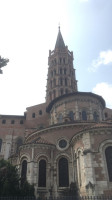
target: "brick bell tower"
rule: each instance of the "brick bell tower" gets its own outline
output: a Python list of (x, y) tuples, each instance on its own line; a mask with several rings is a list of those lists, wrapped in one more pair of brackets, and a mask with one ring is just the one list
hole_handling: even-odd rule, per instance
[(67, 45), (66, 47), (59, 27), (59, 30), (55, 46), (55, 48), (52, 52), (50, 49), (49, 53), (48, 64), (49, 65), (48, 72), (47, 84), (46, 97), (46, 102), (49, 103), (54, 99), (65, 94), (76, 92), (77, 92), (77, 81), (75, 75), (75, 70), (73, 67), (73, 52), (71, 52), (69, 51)]

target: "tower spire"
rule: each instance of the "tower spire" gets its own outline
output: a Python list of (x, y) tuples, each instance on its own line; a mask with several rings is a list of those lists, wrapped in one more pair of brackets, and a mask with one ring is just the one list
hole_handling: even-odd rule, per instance
[(55, 46), (55, 49), (64, 49), (65, 48), (65, 44), (60, 30), (60, 24), (58, 27), (59, 29), (57, 38)]
[(60, 27), (59, 25), (58, 29), (59, 28), (58, 34), (55, 46), (55, 48), (53, 51), (49, 51), (48, 66), (49, 64), (48, 73), (47, 83), (46, 94), (46, 102), (49, 103), (56, 98), (60, 96), (62, 96), (69, 93), (77, 92), (77, 81), (75, 75), (75, 70), (73, 66), (73, 52), (71, 52), (69, 51), (67, 46), (65, 46), (63, 38), (61, 34)]

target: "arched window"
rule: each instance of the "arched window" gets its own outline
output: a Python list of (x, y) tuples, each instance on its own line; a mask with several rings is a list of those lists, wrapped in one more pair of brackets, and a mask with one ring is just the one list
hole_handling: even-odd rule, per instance
[(21, 177), (21, 184), (22, 184), (26, 181), (27, 175), (27, 161), (25, 159), (22, 163)]
[(56, 57), (54, 60), (54, 64), (56, 65)]
[(65, 86), (67, 86), (67, 78), (65, 78)]
[(68, 89), (67, 90), (66, 88), (65, 93), (68, 94)]
[(52, 99), (52, 93), (51, 92), (49, 93), (50, 99), (51, 101)]
[(42, 110), (39, 110), (39, 115), (42, 115)]
[(38, 183), (38, 187), (46, 187), (46, 161), (42, 159), (42, 160), (39, 161), (39, 176)]
[(71, 86), (73, 89), (73, 80), (71, 80)]
[(94, 121), (98, 121), (98, 115), (96, 111), (93, 113), (93, 115)]
[(50, 82), (50, 86), (52, 89), (52, 79)]
[(35, 118), (35, 113), (32, 113), (32, 118)]
[(0, 151), (1, 153), (2, 145), (2, 139), (0, 139)]
[(56, 70), (54, 70), (54, 75), (56, 75)]
[(56, 91), (54, 89), (53, 94), (54, 99), (56, 96)]
[(63, 85), (63, 81), (61, 77), (60, 79), (60, 85), (62, 86)]
[(64, 68), (64, 72), (65, 76), (67, 71), (66, 68)]
[(51, 71), (51, 77), (53, 77), (53, 71)]
[(18, 153), (19, 149), (19, 148), (23, 143), (22, 138), (18, 138), (16, 144), (16, 153)]
[(112, 182), (112, 146), (110, 146), (106, 148), (105, 153), (107, 165), (108, 174), (109, 178), (109, 181)]
[(87, 115), (86, 111), (82, 111), (82, 120), (88, 121), (87, 120)]
[(53, 81), (53, 85), (55, 88), (56, 84), (56, 79), (54, 79)]
[(60, 68), (60, 74), (62, 74), (62, 68)]
[(2, 121), (2, 124), (6, 124), (6, 120), (4, 118)]
[(73, 111), (70, 111), (69, 113), (69, 117), (71, 121), (74, 121), (74, 115)]
[(59, 117), (59, 121), (57, 122), (62, 123), (63, 121), (63, 116), (60, 112)]
[(61, 64), (62, 60), (62, 58), (59, 58), (59, 64)]
[(69, 185), (69, 180), (68, 165), (68, 160), (65, 158), (61, 158), (59, 161), (58, 165), (59, 175), (59, 187), (68, 187)]

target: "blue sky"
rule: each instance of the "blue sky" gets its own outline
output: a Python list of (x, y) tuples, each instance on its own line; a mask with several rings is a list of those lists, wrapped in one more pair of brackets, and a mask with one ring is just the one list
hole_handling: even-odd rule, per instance
[(27, 107), (42, 103), (45, 101), (46, 82), (48, 66), (48, 59), (49, 49), (53, 50), (54, 48), (58, 32), (58, 26), (60, 22), (61, 30), (64, 40), (70, 51), (73, 51), (74, 55), (74, 67), (76, 70), (76, 77), (78, 81), (78, 91), (84, 91), (93, 92), (103, 96), (106, 101), (107, 107), (112, 108), (112, 47), (112, 0), (40, 0), (0, 0), (0, 7), (2, 8), (0, 12), (0, 22), (1, 26), (0, 37), (0, 54), (2, 57), (9, 58), (10, 62), (8, 64), (3, 70), (3, 75), (0, 75), (0, 114), (15, 114), (19, 115), (23, 114)]

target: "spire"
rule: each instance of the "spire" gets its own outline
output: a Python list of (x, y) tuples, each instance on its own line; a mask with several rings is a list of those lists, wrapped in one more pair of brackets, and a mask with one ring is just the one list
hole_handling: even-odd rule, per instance
[(59, 25), (59, 30), (56, 42), (55, 46), (55, 50), (56, 48), (61, 49), (65, 48), (65, 46), (63, 38), (60, 30), (60, 26)]

